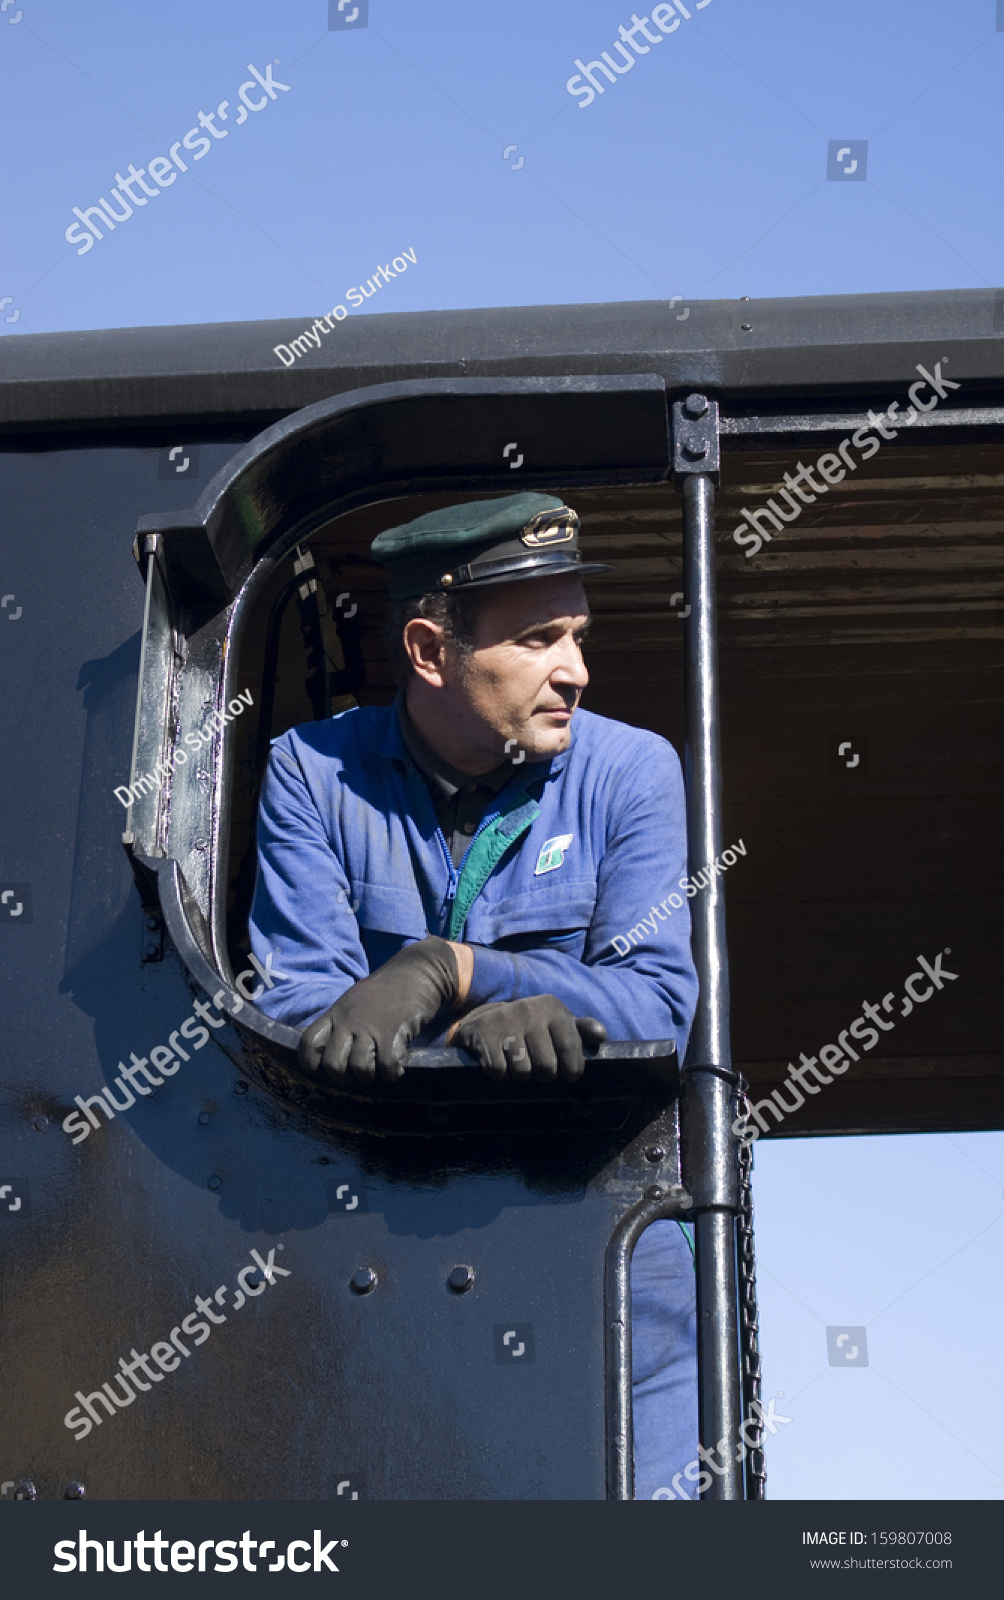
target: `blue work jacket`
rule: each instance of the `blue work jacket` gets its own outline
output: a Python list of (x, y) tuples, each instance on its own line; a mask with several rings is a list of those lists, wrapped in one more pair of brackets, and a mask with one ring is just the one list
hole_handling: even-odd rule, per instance
[(491, 804), (459, 869), (453, 866), (427, 784), (405, 746), (395, 707), (361, 708), (292, 729), (274, 741), (262, 791), (258, 821), (259, 873), (251, 920), (252, 949), (262, 963), (270, 951), (275, 982), (256, 1003), (271, 1016), (296, 1026), (304, 1025), (408, 943), (432, 933), (474, 946), (470, 1006), (549, 993), (559, 997), (575, 1016), (590, 1015), (605, 1023), (610, 1039), (674, 1038), (682, 1061), (697, 998), (687, 902), (680, 883), (687, 871), (685, 808), (679, 760), (669, 743), (655, 734), (580, 709), (572, 718), (570, 748), (543, 762), (514, 764), (512, 778)]

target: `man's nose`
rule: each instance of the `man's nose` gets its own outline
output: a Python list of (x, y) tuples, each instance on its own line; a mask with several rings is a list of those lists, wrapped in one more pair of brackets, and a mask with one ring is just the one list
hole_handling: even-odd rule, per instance
[(589, 681), (589, 676), (580, 646), (570, 639), (560, 652), (559, 660), (551, 674), (551, 680), (553, 684), (573, 687), (580, 691), (586, 687)]

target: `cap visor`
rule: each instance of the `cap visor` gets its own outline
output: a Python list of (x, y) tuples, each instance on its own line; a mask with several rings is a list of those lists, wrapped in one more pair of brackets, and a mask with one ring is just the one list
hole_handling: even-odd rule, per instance
[(564, 562), (550, 564), (521, 572), (510, 572), (487, 578), (474, 580), (457, 586), (453, 593), (462, 594), (477, 589), (568, 575), (586, 577), (614, 572), (615, 568), (613, 564)]

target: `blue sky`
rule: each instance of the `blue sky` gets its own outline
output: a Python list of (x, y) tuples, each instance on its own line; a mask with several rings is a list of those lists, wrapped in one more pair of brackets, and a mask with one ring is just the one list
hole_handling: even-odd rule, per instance
[[(10, 0), (0, 18), (0, 116), (4, 146), (0, 334), (316, 316), (407, 248), (416, 260), (354, 313), (650, 299), (783, 296), (991, 286), (1002, 282), (1000, 174), (1004, 169), (1004, 45), (995, 0), (709, 0), (586, 106), (565, 90), (576, 59), (594, 60), (632, 19), (627, 0), (369, 0), (367, 27), (328, 29), (328, 0)], [(1004, 1390), (989, 1333), (1004, 1324), (1000, 1251), (1004, 1134), (778, 1142), (758, 1148), (756, 1179), (766, 1396), (784, 1389), (792, 1418), (769, 1443), (770, 1493), (778, 1498), (998, 1498), (1004, 1490)], [(133, 164), (144, 169), (226, 99), (231, 105), (207, 154), (81, 256), (64, 231)], [(842, 1323), (868, 1327), (870, 1367), (836, 1371), (827, 1364), (825, 1327)], [(867, 177), (826, 178), (829, 143), (867, 142)], [(237, 124), (249, 64), (289, 86)]]
[[(1004, 1236), (1004, 1133), (986, 1133), (788, 1140), (756, 1143), (754, 1181), (764, 1400), (782, 1394), (775, 1411), (791, 1419), (766, 1440), (769, 1499), (854, 1500), (1004, 1500), (1004, 1374), (999, 1354), (1004, 1315), (1001, 1262)], [(868, 1365), (830, 1365), (826, 1328), (864, 1328)], [(852, 1527), (872, 1527), (866, 1512)], [(840, 1355), (854, 1348), (856, 1333), (845, 1342)]]
[[(997, 33), (995, 0), (842, 0), (838, 6), (794, 0), (712, 0), (664, 37), (588, 107), (565, 90), (575, 63), (610, 51), (631, 9), (612, 0), (422, 0), (369, 0), (368, 26), (329, 30), (327, 0), (177, 0), (169, 6), (131, 0), (19, 0), (0, 17), (5, 232), (0, 293), (10, 296), (3, 333), (314, 316), (407, 246), (418, 261), (360, 312), (658, 298), (795, 295), (982, 286), (1000, 282), (999, 172), (1004, 161), (1004, 35)], [(232, 105), (209, 152), (83, 256), (64, 240), (74, 212), (109, 194), (116, 171), (145, 166), (227, 98)], [(239, 85), (269, 63), (287, 89), (237, 127)], [(866, 181), (827, 181), (828, 141), (868, 140)]]

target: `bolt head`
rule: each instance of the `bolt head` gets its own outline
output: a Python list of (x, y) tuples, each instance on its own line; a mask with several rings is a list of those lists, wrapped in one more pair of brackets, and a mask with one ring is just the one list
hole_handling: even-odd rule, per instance
[(686, 415), (691, 418), (698, 419), (707, 415), (709, 408), (709, 402), (703, 394), (693, 393), (685, 400), (683, 409)]
[(37, 1489), (33, 1481), (25, 1477), (16, 1481), (12, 1496), (13, 1500), (32, 1501), (37, 1500)]
[(66, 1500), (80, 1500), (85, 1498), (86, 1492), (84, 1484), (78, 1481), (73, 1481), (68, 1484), (64, 1492), (63, 1498)]
[(708, 446), (705, 442), (694, 440), (687, 440), (683, 442), (683, 453), (689, 460), (696, 461), (704, 459), (708, 454)]
[(652, 1163), (656, 1163), (661, 1161), (665, 1158), (666, 1152), (663, 1146), (655, 1145), (647, 1148), (644, 1153), (645, 1159)]
[(475, 1276), (473, 1268), (468, 1265), (458, 1265), (450, 1272), (447, 1282), (451, 1291), (457, 1294), (466, 1293), (473, 1285)]
[(350, 1287), (356, 1295), (365, 1295), (373, 1291), (378, 1281), (377, 1275), (373, 1269), (367, 1267), (356, 1270), (350, 1280)]

